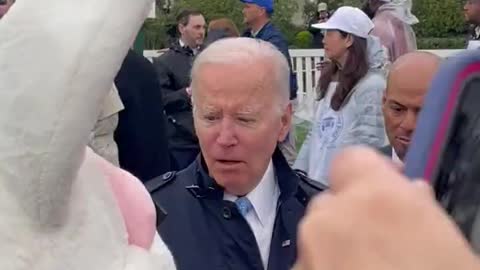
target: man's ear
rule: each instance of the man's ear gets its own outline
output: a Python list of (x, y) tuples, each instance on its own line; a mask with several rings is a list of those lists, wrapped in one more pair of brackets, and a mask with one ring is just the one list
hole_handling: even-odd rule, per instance
[(177, 29), (179, 34), (182, 35), (183, 35), (185, 27), (184, 25), (180, 23), (180, 25), (179, 23)]
[(282, 114), (281, 123), (281, 128), (278, 140), (280, 142), (286, 141), (285, 140), (288, 134), (293, 127), (292, 126), (293, 108), (291, 102), (290, 102), (286, 108), (284, 110)]
[(387, 90), (385, 90), (383, 94), (382, 101), (382, 111), (385, 116), (387, 104)]

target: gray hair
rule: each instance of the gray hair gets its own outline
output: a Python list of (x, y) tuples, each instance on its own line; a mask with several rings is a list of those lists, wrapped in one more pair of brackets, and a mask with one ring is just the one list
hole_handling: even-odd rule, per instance
[(197, 79), (200, 68), (206, 64), (248, 65), (254, 65), (256, 62), (263, 61), (273, 66), (272, 82), (274, 86), (278, 91), (280, 106), (285, 106), (289, 104), (290, 90), (290, 72), (288, 63), (286, 58), (278, 49), (268, 42), (250, 38), (226, 38), (215, 42), (208, 46), (196, 59), (193, 65), (192, 72), (192, 97), (194, 100), (195, 94), (195, 89), (193, 82)]

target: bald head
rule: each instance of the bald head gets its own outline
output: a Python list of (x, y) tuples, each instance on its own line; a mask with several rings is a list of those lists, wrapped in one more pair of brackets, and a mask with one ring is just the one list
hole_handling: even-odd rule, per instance
[(404, 55), (398, 58), (391, 67), (388, 78), (387, 91), (414, 92), (418, 94), (423, 94), (427, 91), (431, 81), (436, 73), (443, 59), (434, 54), (426, 52), (413, 52)]
[(383, 102), (383, 109), (387, 134), (391, 144), (399, 158), (403, 159), (408, 149), (409, 144), (416, 125), (417, 116), (423, 105), (424, 99), (432, 81), (440, 66), (442, 59), (434, 54), (423, 52), (415, 52), (406, 54), (397, 59), (391, 67), (387, 82), (387, 87)]

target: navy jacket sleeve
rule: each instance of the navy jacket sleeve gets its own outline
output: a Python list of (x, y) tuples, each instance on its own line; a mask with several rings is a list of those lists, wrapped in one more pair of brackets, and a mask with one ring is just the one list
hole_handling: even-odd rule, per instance
[(170, 112), (184, 109), (190, 107), (190, 98), (186, 92), (186, 88), (182, 88), (176, 89), (175, 83), (169, 71), (169, 67), (164, 64), (162, 60), (157, 58), (158, 59), (154, 59), (154, 66), (156, 70), (161, 91), (163, 98), (165, 110), (169, 113)]

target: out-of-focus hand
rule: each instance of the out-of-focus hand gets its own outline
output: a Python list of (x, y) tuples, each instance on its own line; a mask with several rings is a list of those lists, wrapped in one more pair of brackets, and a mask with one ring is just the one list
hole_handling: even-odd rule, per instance
[(342, 270), (363, 269), (374, 270), (452, 270), (480, 269), (480, 263), (454, 224), (435, 201), (429, 186), (423, 181), (410, 181), (401, 175), (393, 164), (371, 150), (360, 148), (353, 148), (339, 155), (333, 163), (330, 179), (331, 191), (320, 196), (312, 202), (300, 228), (299, 237), (299, 259), (294, 270), (320, 270), (329, 269)]

